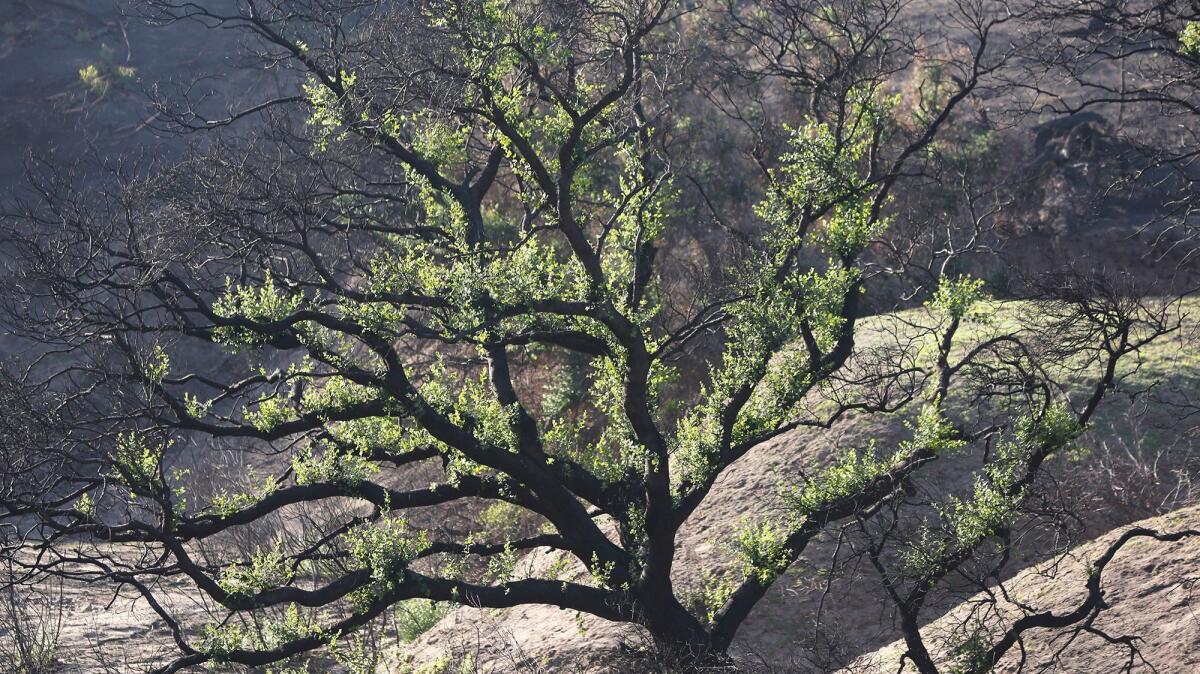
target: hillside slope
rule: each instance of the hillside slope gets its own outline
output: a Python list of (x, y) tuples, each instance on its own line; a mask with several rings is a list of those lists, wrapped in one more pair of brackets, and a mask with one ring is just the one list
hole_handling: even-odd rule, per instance
[[(1025, 671), (1082, 674), (1124, 671), (1166, 674), (1189, 674), (1200, 670), (1200, 577), (1200, 538), (1189, 538), (1172, 544), (1143, 538), (1129, 541), (1102, 573), (1103, 596), (1110, 607), (1093, 623), (1097, 632), (1067, 633), (1032, 631), (1024, 636)], [(1061, 561), (1036, 565), (1004, 583), (1006, 593), (980, 594), (922, 629), (927, 643), (937, 646), (936, 657), (944, 662), (948, 650), (966, 638), (962, 625), (977, 629), (982, 626), (993, 633), (1019, 613), (1015, 601), (1039, 611), (1065, 612), (1077, 607), (1086, 595), (1085, 584), (1091, 565), (1128, 527), (1121, 527), (1079, 547)], [(898, 665), (904, 644), (898, 642), (859, 660), (851, 671), (858, 673), (909, 672)], [(1165, 533), (1200, 528), (1200, 506), (1191, 506), (1172, 513), (1135, 524)], [(1022, 652), (1016, 647), (996, 667), (997, 674), (1017, 672)], [(1114, 641), (1134, 636), (1138, 651), (1133, 654), (1125, 644)]]

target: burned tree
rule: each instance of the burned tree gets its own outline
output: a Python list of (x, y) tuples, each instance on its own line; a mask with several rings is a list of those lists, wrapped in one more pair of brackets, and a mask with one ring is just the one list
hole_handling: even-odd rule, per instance
[[(276, 663), (344, 639), (403, 601), (424, 599), (497, 608), (547, 604), (643, 627), (672, 656), (707, 661), (724, 655), (750, 611), (780, 575), (824, 529), (844, 521), (893, 520), (915, 475), (969, 446), (987, 447), (975, 491), (930, 529), (900, 578), (872, 551), (912, 633), (923, 596), (988, 542), (1004, 541), (1046, 459), (1064, 450), (1122, 378), (1121, 363), (1173, 328), (1170, 300), (1140, 300), (1141, 291), (1085, 292), (1065, 281), (1018, 307), (1014, 326), (978, 280), (954, 272), (973, 245), (932, 247), (923, 277), (895, 291), (907, 265), (888, 266), (892, 197), (979, 84), (1011, 58), (992, 38), (1014, 16), (1005, 3), (959, 3), (941, 36), (902, 20), (903, 2), (805, 0), (687, 9), (670, 2), (242, 2), (229, 14), (170, 0), (145, 3), (149, 19), (244, 30), (260, 59), (294, 75), (294, 91), (240, 110), (211, 112), (189, 97), (159, 100), (161, 118), (181, 133), (204, 132), (182, 162), (111, 167), (109, 185), (77, 190), (68, 171), (36, 166), (30, 191), (6, 210), (9, 326), (44, 351), (18, 378), (31, 399), (46, 400), (44, 426), (25, 459), (3, 475), (4, 552), (24, 569), (23, 580), (55, 576), (137, 590), (170, 628), (179, 654), (158, 671), (174, 672), (213, 661), (253, 666)], [(748, 525), (732, 544), (739, 564), (699, 605), (683, 600), (672, 576), (679, 528), (706, 500), (719, 476), (759, 443), (800, 427), (825, 428), (847, 415), (916, 410), (908, 438), (846, 451), (833, 465), (816, 474), (786, 476), (784, 514)], [(758, 144), (748, 152), (761, 163), (752, 208), (732, 223), (700, 178), (686, 108), (754, 121), (711, 88), (699, 92), (688, 85), (697, 69), (718, 68), (759, 94), (762, 111), (793, 110), (772, 125), (784, 145)], [(537, 523), (536, 534), (485, 535), (417, 524), (418, 513), (499, 503)], [(183, 581), (218, 608), (209, 625), (187, 624), (157, 599), (161, 581)], [(208, 483), (219, 450), (255, 457), (271, 474), (242, 489)], [(689, 250), (691, 219), (709, 223), (726, 266), (700, 270)], [(517, 555), (548, 548), (582, 573), (514, 576)], [(937, 64), (937, 85), (923, 87), (915, 105), (891, 93), (892, 80), (915, 64)], [(864, 302), (918, 312), (884, 328), (868, 324)], [(718, 55), (688, 46), (714, 27), (731, 44), (749, 48)], [(229, 541), (239, 530), (278, 526), (274, 539)], [(804, 105), (767, 105), (771, 81)], [(936, 671), (917, 638), (910, 647), (923, 671)], [(198, 458), (187, 467), (178, 458), (185, 449)], [(283, 515), (306, 523), (290, 533)]]

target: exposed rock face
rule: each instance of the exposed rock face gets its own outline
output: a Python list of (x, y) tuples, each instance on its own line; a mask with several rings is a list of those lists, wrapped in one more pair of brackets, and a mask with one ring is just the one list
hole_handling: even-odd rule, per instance
[(1124, 168), (1119, 149), (1109, 135), (1107, 121), (1099, 114), (1087, 112), (1053, 119), (1034, 128), (1029, 174), (1037, 176), (1036, 185), (1030, 190), (1035, 219), (1031, 226), (1036, 231), (1061, 235), (1080, 228), (1085, 228), (1096, 219), (1102, 204), (1114, 200), (1105, 191), (1118, 180)]
[(1085, 112), (1067, 117), (1058, 117), (1035, 127), (1035, 138), (1034, 142), (1035, 164), (1047, 161), (1058, 163), (1093, 155), (1106, 136), (1107, 121), (1099, 113)]
[(1187, 188), (1187, 179), (1171, 167), (1159, 165), (1148, 150), (1138, 145), (1138, 136), (1127, 129), (1117, 132), (1122, 123), (1099, 113), (1087, 111), (1064, 117), (1056, 117), (1033, 127), (1024, 174), (1031, 179), (1024, 193), (1022, 208), (1028, 215), (1021, 228), (1031, 233), (1058, 236), (1116, 226), (1143, 225), (1161, 214), (1165, 205)]

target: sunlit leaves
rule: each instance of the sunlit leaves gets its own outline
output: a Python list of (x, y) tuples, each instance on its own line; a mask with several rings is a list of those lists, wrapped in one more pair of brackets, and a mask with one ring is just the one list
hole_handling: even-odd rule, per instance
[(819, 235), (818, 240), (827, 251), (841, 259), (851, 258), (866, 248), (869, 243), (887, 230), (890, 221), (875, 212), (874, 204), (865, 198), (834, 204)]
[[(226, 292), (213, 303), (212, 310), (218, 317), (245, 320), (257, 323), (269, 323), (286, 318), (302, 306), (304, 300), (301, 294), (288, 292), (277, 286), (271, 273), (267, 272), (262, 283), (256, 286), (234, 286), (231, 280), (227, 282)], [(214, 338), (218, 341), (232, 344), (249, 345), (261, 344), (267, 339), (266, 335), (249, 328), (221, 326), (214, 329)]]
[(787, 543), (788, 539), (788, 532), (782, 525), (768, 520), (755, 523), (744, 522), (729, 544), (734, 554), (740, 572), (746, 577), (756, 578), (762, 585), (768, 585), (787, 569), (790, 562), (790, 556)]
[(990, 537), (997, 535), (1014, 521), (1025, 496), (1029, 465), (1032, 457), (1045, 457), (1064, 450), (1082, 431), (1074, 415), (1064, 405), (1052, 405), (1039, 411), (1033, 410), (1017, 419), (1013, 427), (998, 442), (992, 458), (976, 476), (970, 493), (964, 497), (952, 495), (938, 509), (942, 525), (940, 532), (925, 526), (920, 540), (905, 552), (905, 565), (913, 573), (936, 573), (945, 556), (970, 552)]
[(410, 532), (407, 521), (400, 517), (389, 517), (377, 522), (360, 525), (347, 532), (342, 538), (355, 568), (368, 572), (372, 582), (369, 591), (371, 595), (377, 596), (393, 588), (407, 565), (429, 546), (428, 534), (424, 531)]
[(248, 631), (237, 623), (226, 623), (222, 624), (205, 624), (200, 640), (199, 650), (209, 656), (216, 662), (224, 662), (233, 651), (242, 649), (249, 636)]
[(980, 308), (981, 303), (988, 299), (983, 280), (964, 275), (953, 278), (943, 278), (927, 305), (931, 308), (951, 318), (959, 320), (970, 317), (983, 319), (986, 315), (986, 307)]
[(247, 411), (245, 417), (255, 429), (263, 433), (270, 433), (283, 424), (295, 418), (295, 413), (286, 399), (279, 397), (270, 397), (260, 401), (256, 406)]
[(341, 410), (352, 405), (364, 403), (379, 398), (379, 393), (374, 388), (354, 383), (343, 377), (328, 377), (321, 384), (306, 387), (301, 398), (300, 404), (303, 411), (314, 415), (327, 415)]
[(1188, 23), (1180, 33), (1179, 37), (1180, 47), (1180, 52), (1191, 56), (1200, 57), (1200, 21), (1193, 21)]
[(170, 359), (168, 355), (161, 345), (156, 344), (143, 365), (144, 375), (148, 381), (158, 384), (162, 382), (169, 372), (170, 368)]
[(856, 493), (887, 472), (894, 462), (878, 457), (873, 444), (863, 451), (853, 450), (846, 451), (831, 465), (823, 469), (800, 486), (785, 487), (782, 494), (792, 517), (800, 521), (829, 503)]
[[(539, 302), (582, 301), (586, 292), (578, 262), (564, 256), (555, 246), (534, 236), (511, 245), (505, 243), (467, 255), (457, 254), (433, 245), (414, 241), (403, 242), (376, 256), (372, 262), (371, 293), (383, 297), (397, 297), (412, 294), (444, 300), (445, 306), (429, 313), (428, 319), (448, 332), (482, 339), (484, 330), (489, 329), (488, 315), (512, 314), (501, 323), (505, 330), (515, 332), (530, 326), (536, 313), (530, 309)], [(378, 331), (399, 329), (407, 308), (398, 301), (382, 301), (369, 303), (347, 303), (346, 313)]]
[(386, 454), (390, 456), (400, 456), (421, 449), (438, 445), (426, 430), (414, 424), (408, 423), (396, 414), (389, 416), (369, 416), (345, 421), (333, 422), (326, 425), (325, 429), (334, 440), (362, 455)]
[(326, 446), (318, 457), (310, 446), (299, 451), (293, 458), (292, 466), (296, 483), (302, 485), (321, 483), (339, 484), (353, 487), (369, 478), (379, 471), (378, 466), (356, 451), (341, 451), (334, 447)]
[(450, 116), (429, 110), (421, 110), (409, 113), (399, 113), (389, 110), (383, 114), (382, 125), (383, 130), (392, 137), (409, 139), (413, 149), (422, 157), (437, 167), (462, 164), (467, 160), (467, 145), (471, 132), (471, 128)]
[(315, 76), (310, 76), (302, 87), (310, 108), (310, 116), (306, 123), (315, 130), (315, 141), (319, 149), (327, 149), (330, 140), (343, 140), (346, 134), (344, 127), (346, 123), (348, 102), (347, 98), (357, 81), (357, 74), (343, 71), (340, 74), (340, 82), (345, 93), (340, 96), (324, 82), (320, 81)]
[(86, 493), (80, 496), (76, 501), (74, 506), (75, 510), (81, 514), (86, 520), (94, 520), (97, 514), (97, 502), (90, 494)]
[(875, 237), (882, 233), (888, 224), (875, 203), (869, 169), (865, 164), (868, 154), (890, 127), (894, 100), (881, 98), (873, 89), (852, 91), (848, 101), (850, 125), (836, 129), (825, 123), (811, 122), (790, 132), (789, 151), (780, 158), (780, 167), (773, 171), (766, 196), (756, 207), (756, 214), (773, 227), (769, 244), (777, 255), (786, 255), (802, 244), (804, 233), (796, 228), (797, 223), (808, 217), (826, 215), (821, 242), (828, 253), (847, 260), (857, 254)]
[(230, 492), (223, 488), (218, 490), (211, 498), (211, 504), (206, 510), (217, 518), (225, 518), (233, 515), (242, 509), (252, 506), (264, 498), (278, 487), (277, 477), (272, 476), (257, 481), (250, 491), (244, 491)]
[(139, 432), (129, 432), (118, 435), (116, 446), (110, 461), (112, 470), (106, 476), (125, 487), (134, 495), (148, 495), (161, 491), (163, 486), (161, 474), (164, 447), (155, 443)]
[(255, 594), (264, 590), (282, 586), (291, 582), (294, 573), (287, 563), (287, 558), (278, 542), (269, 550), (257, 549), (248, 562), (227, 567), (220, 576), (219, 585), (228, 594), (243, 597), (251, 597)]
[(813, 269), (789, 275), (782, 284), (768, 277), (753, 280), (751, 298), (730, 305), (727, 347), (720, 365), (713, 369), (711, 389), (705, 393), (704, 402), (687, 415), (680, 425), (676, 436), (679, 462), (689, 480), (703, 480), (714, 465), (715, 453), (721, 447), (720, 422), (724, 402), (738, 390), (748, 387), (751, 392), (750, 398), (735, 422), (730, 440), (734, 443), (746, 442), (772, 430), (792, 418), (798, 405), (819, 377), (810, 353), (796, 343), (804, 327), (823, 351), (832, 348), (839, 336), (844, 323), (842, 311), (847, 294), (853, 291), (858, 276), (855, 270), (832, 266), (824, 272)]
[[(860, 290), (860, 273), (852, 261), (889, 226), (877, 200), (867, 160), (869, 152), (890, 128), (894, 100), (881, 98), (872, 88), (850, 93), (849, 125), (836, 128), (814, 120), (790, 132), (789, 149), (772, 173), (766, 194), (754, 211), (768, 226), (763, 242), (769, 255), (760, 266), (744, 270), (740, 277), (744, 298), (727, 306), (726, 348), (719, 366), (713, 368), (711, 388), (705, 392), (704, 401), (682, 420), (676, 435), (677, 461), (690, 481), (703, 481), (716, 466), (715, 461), (724, 443), (746, 443), (783, 425), (796, 414), (796, 407), (823, 376), (824, 358), (843, 339), (847, 299)], [(726, 402), (749, 390), (748, 400), (735, 420), (730, 438), (719, 437)], [(811, 240), (829, 257), (824, 268), (798, 266), (795, 259)], [(821, 223), (814, 236), (808, 229), (815, 220)]]
[(714, 620), (718, 612), (738, 587), (732, 579), (724, 575), (705, 570), (701, 575), (701, 587), (697, 598), (704, 610), (706, 619), (710, 622)]
[(625, 400), (624, 385), (624, 363), (618, 358), (607, 357), (594, 360), (591, 378), (592, 385), (589, 400), (604, 416), (607, 422), (596, 441), (580, 450), (577, 459), (602, 479), (617, 480), (631, 467), (644, 468), (644, 462), (651, 459), (651, 453), (639, 442), (623, 409)]
[(900, 442), (900, 448), (904, 456), (909, 456), (922, 451), (940, 455), (949, 454), (962, 450), (967, 443), (944, 415), (939, 405), (932, 403), (928, 403), (922, 407), (915, 420), (905, 423), (912, 433), (912, 438)]

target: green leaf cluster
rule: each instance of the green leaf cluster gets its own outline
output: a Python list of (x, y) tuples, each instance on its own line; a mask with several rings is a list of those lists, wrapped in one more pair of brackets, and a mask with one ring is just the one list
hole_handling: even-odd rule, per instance
[(399, 517), (390, 517), (373, 524), (364, 524), (351, 529), (342, 537), (356, 569), (368, 571), (373, 584), (372, 591), (376, 595), (391, 589), (408, 564), (430, 546), (426, 531), (420, 531), (414, 534), (410, 531), (406, 519)]
[(127, 488), (134, 495), (148, 496), (162, 491), (163, 483), (160, 469), (163, 458), (164, 447), (152, 445), (143, 434), (136, 432), (125, 432), (118, 435), (114, 452), (110, 459), (111, 468), (106, 477)]
[(984, 289), (985, 281), (964, 275), (953, 278), (943, 278), (927, 305), (932, 309), (941, 313), (953, 319), (961, 319), (973, 317), (983, 318), (987, 314), (979, 312), (979, 305), (988, 299), (988, 295)]
[(801, 521), (825, 505), (858, 492), (886, 473), (894, 463), (877, 457), (873, 442), (865, 451), (850, 450), (841, 455), (832, 465), (820, 471), (802, 485), (784, 488), (782, 495), (791, 515), (796, 521)]
[(294, 573), (287, 563), (287, 558), (281, 544), (278, 540), (270, 550), (257, 549), (247, 563), (231, 565), (223, 570), (218, 582), (223, 591), (231, 595), (243, 597), (250, 597), (262, 591), (287, 585), (294, 577)]
[(901, 456), (908, 457), (920, 451), (927, 451), (938, 455), (953, 454), (963, 449), (967, 444), (953, 425), (945, 416), (939, 404), (929, 403), (922, 407), (915, 420), (905, 423), (912, 433), (912, 437), (900, 443)]
[(1180, 48), (1180, 52), (1192, 56), (1200, 57), (1200, 21), (1191, 21), (1185, 25), (1179, 36)]
[(740, 572), (743, 576), (756, 578), (762, 585), (768, 585), (787, 569), (790, 562), (790, 553), (788, 545), (789, 531), (780, 524), (769, 520), (753, 523), (743, 520), (741, 527), (729, 543)]
[[(304, 301), (303, 295), (296, 293), (288, 293), (277, 287), (272, 274), (267, 272), (262, 284), (257, 286), (234, 286), (231, 280), (227, 280), (226, 292), (213, 303), (212, 310), (218, 317), (243, 319), (258, 323), (268, 323), (286, 318), (302, 306)], [(213, 330), (214, 340), (225, 344), (253, 346), (265, 343), (266, 335), (242, 327), (220, 326)]]
[(351, 450), (342, 450), (325, 443), (319, 456), (315, 455), (311, 446), (298, 451), (291, 459), (295, 482), (300, 485), (323, 483), (344, 485), (353, 487), (369, 479), (379, 471), (379, 466), (357, 451)]
[(397, 632), (402, 641), (410, 643), (429, 630), (451, 611), (454, 605), (449, 602), (442, 602), (424, 599), (413, 599), (403, 601), (397, 604), (395, 613)]

